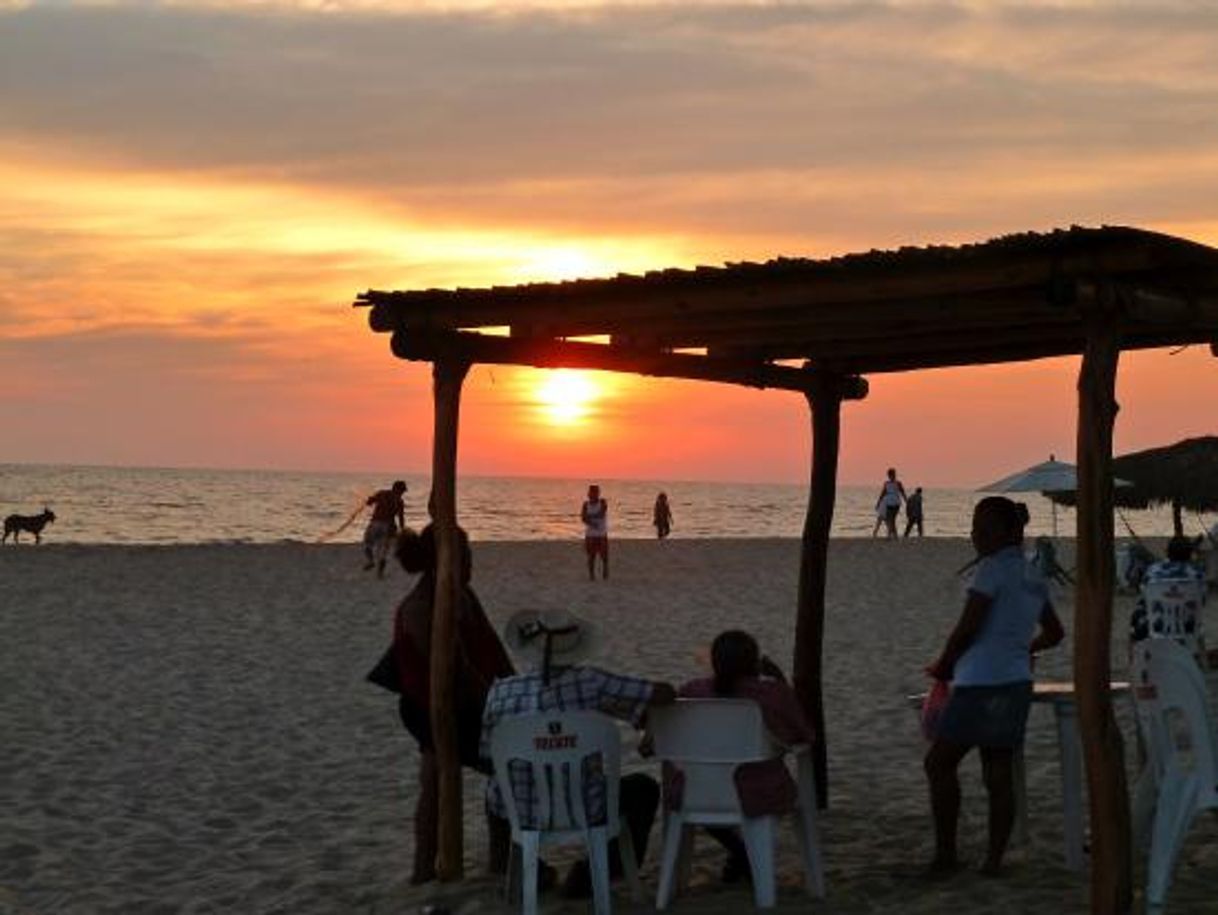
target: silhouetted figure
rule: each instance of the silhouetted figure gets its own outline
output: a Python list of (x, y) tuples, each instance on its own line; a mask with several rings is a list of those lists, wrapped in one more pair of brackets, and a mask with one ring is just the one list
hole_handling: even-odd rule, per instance
[(366, 500), (366, 504), (373, 507), (372, 516), (364, 532), (363, 542), (366, 559), (364, 570), (369, 570), (376, 566), (378, 577), (383, 577), (388, 551), (398, 531), (405, 528), (403, 495), (407, 490), (407, 484), (399, 479), (393, 483), (390, 489), (378, 491)]
[(937, 849), (929, 870), (930, 877), (948, 877), (959, 869), (956, 840), (960, 802), (959, 763), (974, 746), (979, 749), (989, 801), (989, 843), (982, 873), (998, 874), (1014, 820), (1015, 806), (1013, 767), (1015, 750), (1022, 745), (1032, 690), (1032, 654), (1060, 643), (1065, 633), (1052, 605), (1044, 578), (1026, 561), (1022, 551), (1023, 533), (1028, 517), (1026, 507), (1003, 497), (986, 497), (975, 507), (971, 537), (979, 558), (961, 615), (940, 655), (925, 671), (936, 680), (952, 682), (950, 695), (934, 727), (931, 745), (923, 762), (930, 786)]
[[(419, 534), (407, 529), (396, 540), (395, 555), (405, 572), (422, 576), (396, 609), (391, 653), (399, 695), (399, 715), (404, 726), (417, 740), (420, 754), (419, 787), (414, 819), (415, 855), (411, 882), (418, 884), (434, 880), (438, 838), (439, 797), (438, 776), (430, 714), (431, 627), (435, 601), (437, 552), (432, 524)], [(458, 539), (461, 558), (461, 583), (457, 610), (458, 668), (456, 675), (456, 723), (458, 750), (462, 765), (486, 773), (490, 771), (479, 750), (483, 709), (488, 691), (496, 679), (511, 676), (516, 672), (470, 583), (472, 560), (467, 533), (458, 527)], [(507, 854), (504, 848), (492, 848), (492, 856)]]
[(47, 524), (55, 521), (55, 515), (49, 508), (45, 508), (41, 514), (32, 516), (26, 516), (15, 514), (5, 517), (3, 534), (0, 543), (6, 542), (11, 532), (14, 542), (18, 544), (21, 531), (33, 534), (36, 544), (40, 544), (42, 531)]
[[(698, 699), (729, 698), (752, 700), (760, 707), (767, 731), (776, 741), (786, 746), (810, 743), (814, 735), (794, 692), (777, 666), (762, 654), (754, 637), (743, 630), (728, 630), (717, 636), (711, 646), (713, 676), (687, 682), (678, 691), (678, 697)], [(752, 762), (737, 769), (733, 779), (742, 808), (750, 817), (787, 814), (795, 809), (798, 795), (797, 788), (782, 757)], [(724, 882), (733, 883), (749, 877), (750, 869), (745, 845), (737, 829), (721, 825), (707, 830), (729, 853), (721, 874)], [(668, 783), (668, 797), (680, 797), (680, 774), (676, 772)]]
[[(656, 682), (585, 665), (595, 656), (600, 640), (596, 626), (566, 611), (523, 611), (514, 615), (504, 627), (503, 640), (526, 672), (497, 680), (487, 696), (483, 715), (482, 751), (488, 758), (495, 726), (512, 716), (584, 711), (596, 711), (640, 726), (650, 708), (673, 703), (676, 691), (667, 682)], [(649, 774), (633, 773), (621, 776), (617, 800), (623, 828), (630, 830), (637, 864), (643, 862), (660, 795), (659, 785)], [(518, 814), (525, 828), (536, 828), (543, 814), (541, 795), (528, 768), (519, 773), (512, 772)], [(510, 833), (505, 802), (493, 777), (487, 782), (486, 805), (491, 840), (505, 847)], [(573, 865), (563, 886), (563, 895), (573, 899), (591, 896), (591, 876), (586, 859)], [(604, 822), (605, 793), (586, 784), (584, 801), (589, 822)], [(622, 869), (617, 840), (612, 840), (609, 851), (611, 876)], [(543, 863), (539, 868), (539, 882), (544, 884), (553, 880), (553, 869)], [(501, 872), (507, 865), (506, 857), (497, 863)]]
[(1181, 535), (1170, 538), (1166, 548), (1166, 558), (1152, 563), (1146, 568), (1141, 580), (1143, 585), (1161, 581), (1196, 582), (1197, 603), (1185, 602), (1187, 607), (1180, 620), (1164, 619), (1162, 607), (1148, 606), (1145, 595), (1140, 589), (1130, 621), (1130, 644), (1144, 639), (1162, 637), (1165, 632), (1174, 632), (1181, 628), (1189, 636), (1196, 638), (1201, 644), (1201, 652), (1204, 657), (1203, 612), (1207, 597), (1204, 569), (1194, 561), (1194, 553), (1202, 538), (1192, 539)]
[(661, 492), (657, 495), (653, 511), (653, 524), (656, 529), (658, 539), (663, 540), (670, 534), (673, 521), (672, 513), (666, 493)]
[(602, 565), (602, 578), (607, 579), (608, 575), (609, 547), (608, 534), (607, 501), (600, 496), (600, 487), (594, 484), (589, 486), (588, 497), (581, 507), (580, 517), (585, 526), (585, 547), (589, 579), (595, 580), (595, 560), (599, 555)]
[(907, 522), (903, 536), (907, 538), (915, 527), (919, 537), (924, 536), (923, 521), (923, 504), (922, 487), (917, 487), (912, 495), (906, 499), (905, 509)]
[(898, 480), (895, 468), (888, 468), (887, 473), (887, 478), (882, 487), (876, 504), (877, 513), (882, 509), (884, 513), (883, 519), (889, 539), (897, 539), (896, 519), (902, 504), (907, 499), (902, 483)]
[(1058, 561), (1056, 547), (1051, 537), (1041, 535), (1035, 539), (1031, 562), (1046, 579), (1064, 587), (1073, 584), (1073, 580), (1069, 572)]

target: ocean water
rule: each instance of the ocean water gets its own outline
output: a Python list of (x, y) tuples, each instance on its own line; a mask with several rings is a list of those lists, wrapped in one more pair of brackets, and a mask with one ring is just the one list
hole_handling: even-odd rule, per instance
[[(390, 476), (376, 474), (22, 465), (0, 465), (0, 515), (38, 513), (45, 504), (55, 512), (57, 520), (44, 531), (45, 542), (146, 544), (302, 541), (354, 542), (360, 538), (367, 515), (359, 514), (342, 530), (372, 491), (390, 484)], [(800, 536), (807, 502), (807, 486), (775, 484), (621, 480), (597, 480), (610, 504), (611, 537), (652, 538), (651, 513), (656, 493), (667, 491), (675, 520), (673, 538)], [(578, 516), (588, 480), (462, 476), (459, 480), (459, 519), (475, 540), (577, 539), (583, 535)], [(927, 536), (967, 537), (972, 509), (980, 494), (968, 489), (927, 489), (924, 493)], [(836, 537), (870, 537), (877, 487), (839, 487), (833, 529)], [(418, 528), (426, 523), (427, 477), (407, 474), (407, 523)], [(1172, 533), (1168, 511), (1126, 512), (1127, 519), (1140, 536), (1165, 536)], [(1033, 492), (1022, 496), (1033, 514), (1028, 534), (1049, 533), (1053, 521), (1049, 502)], [(1073, 535), (1074, 511), (1058, 509), (1059, 529), (1064, 536)], [(1126, 533), (1123, 522), (1116, 521), (1118, 536)]]

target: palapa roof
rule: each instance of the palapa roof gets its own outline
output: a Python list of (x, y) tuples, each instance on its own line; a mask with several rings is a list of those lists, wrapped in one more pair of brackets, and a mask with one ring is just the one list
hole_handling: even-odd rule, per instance
[[(369, 307), (372, 329), (393, 334), (393, 351), (402, 358), (433, 360), (445, 354), (462, 354), (472, 362), (596, 368), (806, 390), (811, 369), (836, 376), (1024, 360), (1080, 353), (1091, 321), (1118, 323), (1124, 349), (1218, 342), (1218, 250), (1176, 237), (1128, 227), (1075, 228), (1013, 235), (975, 244), (905, 248), (823, 259), (779, 258), (765, 262), (666, 270), (608, 278), (492, 287), (363, 293), (354, 304)], [(480, 329), (509, 327), (508, 337), (475, 332)], [(569, 340), (589, 336), (608, 338), (608, 343)]]
[[(1140, 509), (1153, 505), (1174, 504), (1193, 512), (1218, 512), (1218, 436), (1204, 436), (1183, 440), (1174, 444), (1126, 454), (1113, 458), (1113, 475), (1133, 485), (1117, 487), (1114, 491), (1114, 503), (1121, 507)], [(1052, 499), (1062, 504), (1075, 505), (1075, 493), (1050, 493)]]

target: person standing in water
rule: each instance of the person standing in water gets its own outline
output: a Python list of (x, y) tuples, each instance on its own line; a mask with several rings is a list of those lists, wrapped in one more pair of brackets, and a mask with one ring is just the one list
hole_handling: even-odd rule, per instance
[(589, 486), (587, 498), (581, 508), (580, 517), (585, 526), (585, 547), (589, 580), (595, 580), (595, 558), (600, 555), (602, 566), (602, 579), (608, 579), (609, 544), (608, 539), (607, 501), (601, 497), (599, 486), (594, 484)]
[(657, 495), (653, 511), (653, 524), (656, 529), (658, 539), (662, 540), (666, 538), (671, 531), (673, 517), (666, 493), (661, 492)]

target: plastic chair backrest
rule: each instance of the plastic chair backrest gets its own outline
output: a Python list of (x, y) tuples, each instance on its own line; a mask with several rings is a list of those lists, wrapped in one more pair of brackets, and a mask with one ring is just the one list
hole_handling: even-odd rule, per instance
[[(491, 737), (491, 752), (496, 782), (504, 799), (513, 835), (518, 835), (522, 828), (546, 832), (581, 831), (592, 825), (606, 825), (610, 836), (617, 835), (620, 767), (620, 735), (613, 720), (597, 711), (544, 712), (504, 717), (494, 727)], [(537, 800), (537, 823), (521, 824), (514, 792), (512, 771), (526, 765)], [(586, 808), (585, 762), (591, 762), (594, 769), (597, 756), (600, 762), (599, 771), (604, 780), (605, 809), (603, 822), (589, 822), (590, 812)]]
[(1205, 582), (1191, 578), (1168, 579), (1163, 578), (1142, 582), (1141, 593), (1147, 616), (1148, 637), (1175, 639), (1194, 652), (1198, 651), (1202, 636), (1202, 608), (1205, 597)]
[(652, 709), (649, 713), (649, 729), (653, 735), (656, 757), (674, 764), (684, 775), (682, 809), (707, 813), (739, 813), (740, 807), (734, 776), (735, 767), (742, 763), (770, 759), (779, 755), (765, 727), (760, 707), (755, 701), (744, 699), (682, 699), (671, 705)]
[(1147, 639), (1134, 644), (1132, 690), (1151, 763), (1160, 778), (1171, 772), (1195, 772), (1201, 785), (1207, 786), (1207, 797), (1212, 798), (1218, 781), (1218, 764), (1210, 716), (1207, 689), (1203, 673), (1188, 650), (1171, 639)]

